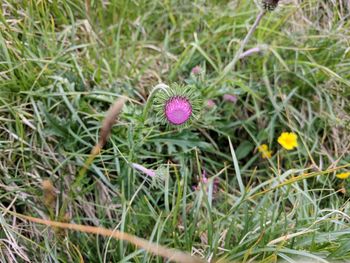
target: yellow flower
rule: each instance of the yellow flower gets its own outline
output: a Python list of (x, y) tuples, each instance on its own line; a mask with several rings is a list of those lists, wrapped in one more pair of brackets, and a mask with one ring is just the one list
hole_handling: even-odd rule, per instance
[(298, 147), (298, 143), (297, 140), (298, 138), (296, 134), (292, 132), (284, 132), (279, 136), (278, 141), (278, 143), (284, 148), (287, 150), (292, 150), (296, 147)]
[(258, 147), (258, 151), (262, 154), (262, 158), (271, 158), (273, 152), (271, 151), (269, 151), (268, 146), (266, 144), (262, 144), (262, 145)]
[(340, 179), (346, 179), (350, 176), (350, 172), (346, 172), (344, 173), (336, 174), (336, 177)]

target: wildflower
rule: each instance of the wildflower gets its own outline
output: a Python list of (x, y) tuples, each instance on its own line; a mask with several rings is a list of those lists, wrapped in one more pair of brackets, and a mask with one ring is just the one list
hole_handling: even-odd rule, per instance
[(197, 114), (200, 110), (200, 101), (197, 94), (194, 86), (181, 86), (174, 83), (172, 87), (162, 91), (157, 94), (156, 103), (155, 107), (158, 111), (158, 115), (163, 122), (180, 127), (185, 125), (192, 119), (197, 119)]
[(133, 163), (131, 164), (133, 168), (137, 170), (142, 172), (151, 177), (154, 177), (156, 175), (154, 170), (148, 169), (141, 165), (139, 164)]
[(201, 73), (201, 68), (198, 64), (197, 66), (193, 67), (191, 71), (191, 72), (193, 75), (197, 75)]
[(292, 132), (283, 132), (279, 137), (278, 139), (278, 143), (284, 148), (287, 150), (292, 150), (298, 146), (297, 138), (298, 138), (296, 134)]
[(216, 106), (215, 102), (211, 99), (208, 99), (207, 102), (207, 108), (211, 109), (215, 107)]
[(346, 179), (350, 177), (350, 172), (346, 172), (337, 174), (336, 173), (336, 177), (340, 179)]
[(186, 97), (180, 97), (176, 96), (171, 98), (166, 102), (165, 109), (165, 115), (168, 121), (172, 124), (176, 125), (180, 125), (186, 122), (191, 117), (192, 111), (192, 107), (190, 103)]
[(281, 0), (262, 0), (262, 4), (264, 9), (268, 11), (272, 11), (278, 6), (278, 2)]
[(238, 99), (237, 96), (229, 94), (226, 94), (223, 96), (223, 100), (226, 101), (234, 103), (236, 103)]
[(216, 177), (215, 179), (214, 177), (213, 188), (213, 192), (214, 194), (218, 192), (219, 190), (219, 185), (220, 181), (218, 177)]
[(207, 175), (205, 170), (203, 170), (202, 177), (202, 181), (205, 185), (206, 183), (207, 185), (208, 181)]
[[(208, 186), (209, 182), (209, 180), (206, 174), (206, 173), (205, 169), (202, 174), (202, 177), (198, 183), (197, 186), (193, 186), (193, 190), (198, 191), (200, 190), (200, 184), (205, 185), (203, 186)], [(216, 194), (219, 190), (219, 178), (215, 177), (213, 181), (213, 194)]]
[(272, 157), (272, 153), (274, 153), (270, 150), (269, 150), (267, 145), (265, 144), (263, 144), (258, 147), (258, 151), (262, 154), (262, 158), (270, 158)]

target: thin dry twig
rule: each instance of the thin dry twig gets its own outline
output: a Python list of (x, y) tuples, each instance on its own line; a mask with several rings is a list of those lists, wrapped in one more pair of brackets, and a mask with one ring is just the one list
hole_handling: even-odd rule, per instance
[(96, 234), (108, 237), (113, 237), (119, 240), (123, 240), (131, 243), (138, 247), (143, 249), (155, 255), (163, 257), (168, 259), (174, 262), (187, 263), (202, 263), (207, 262), (197, 257), (193, 256), (186, 253), (175, 249), (171, 249), (151, 242), (142, 238), (126, 233), (117, 230), (113, 230), (100, 227), (96, 227), (69, 223), (65, 223), (37, 218), (16, 213), (12, 212), (7, 212), (13, 215), (28, 221), (52, 227), (67, 229), (78, 231), (86, 233)]

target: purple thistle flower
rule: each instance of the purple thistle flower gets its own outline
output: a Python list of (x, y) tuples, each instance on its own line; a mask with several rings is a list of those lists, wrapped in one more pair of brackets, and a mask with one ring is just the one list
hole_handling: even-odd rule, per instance
[[(209, 181), (207, 174), (205, 170), (203, 170), (202, 177), (201, 176), (200, 180), (197, 185), (192, 187), (192, 189), (196, 191), (200, 190), (200, 184), (205, 185), (207, 187), (208, 187)], [(215, 177), (217, 178), (214, 178), (212, 183), (213, 185), (213, 194), (216, 194), (219, 190), (219, 178)]]
[(216, 177), (213, 182), (213, 192), (214, 194), (218, 192), (219, 190), (219, 185), (220, 181), (219, 178)]
[(133, 163), (131, 164), (133, 168), (146, 174), (151, 177), (154, 177), (156, 175), (154, 170), (148, 169), (141, 165), (139, 164)]
[(191, 104), (188, 100), (187, 98), (178, 96), (174, 96), (176, 97), (172, 97), (167, 101), (166, 102), (164, 110), (165, 110), (165, 116), (168, 121), (172, 124), (177, 125), (181, 125), (188, 121), (192, 114), (192, 108)]
[(262, 1), (263, 7), (264, 9), (268, 11), (272, 11), (278, 6), (278, 2), (281, 0), (264, 0)]
[(201, 68), (198, 64), (197, 66), (193, 67), (191, 71), (192, 74), (197, 75), (201, 73)]
[(224, 101), (233, 102), (231, 103), (236, 103), (238, 99), (237, 96), (229, 94), (224, 94), (223, 99)]
[(212, 99), (208, 99), (207, 102), (207, 108), (209, 108), (210, 109), (215, 107), (216, 105), (216, 104)]
[(165, 123), (171, 126), (175, 126), (180, 129), (184, 128), (194, 120), (197, 120), (199, 114), (201, 110), (202, 101), (199, 97), (199, 93), (196, 86), (190, 85), (185, 86), (174, 83), (168, 88), (157, 93), (154, 107), (157, 111), (157, 115), (163, 123)]
[(205, 170), (203, 170), (201, 181), (205, 184), (209, 183), (208, 182), (208, 180), (207, 175)]

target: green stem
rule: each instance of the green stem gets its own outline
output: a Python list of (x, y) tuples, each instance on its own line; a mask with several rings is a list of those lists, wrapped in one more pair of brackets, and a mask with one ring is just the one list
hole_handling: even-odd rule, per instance
[(143, 112), (142, 116), (142, 120), (145, 121), (147, 119), (147, 115), (149, 111), (149, 109), (151, 105), (151, 103), (154, 97), (157, 92), (157, 91), (162, 90), (166, 92), (169, 87), (169, 86), (163, 83), (159, 83), (161, 84), (156, 85), (152, 90), (148, 98), (145, 106)]
[(234, 67), (240, 58), (241, 55), (244, 49), (250, 38), (255, 31), (261, 20), (266, 13), (266, 11), (264, 10), (262, 10), (257, 17), (254, 23), (248, 32), (240, 46), (239, 50), (236, 53), (234, 57), (228, 65), (224, 68), (223, 72), (219, 78), (215, 83), (216, 84), (222, 80)]

